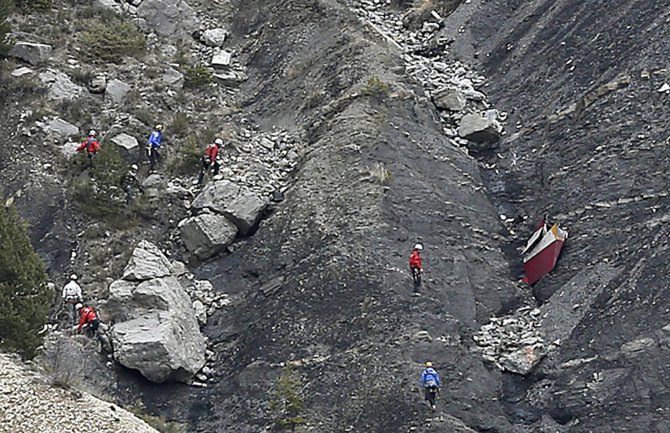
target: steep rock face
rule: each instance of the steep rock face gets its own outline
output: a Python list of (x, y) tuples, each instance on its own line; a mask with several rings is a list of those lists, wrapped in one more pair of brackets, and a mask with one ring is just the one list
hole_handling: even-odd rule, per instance
[[(209, 277), (216, 290), (235, 295), (234, 303), (211, 316), (206, 331), (212, 341), (224, 350), (217, 353), (221, 379), (204, 390), (179, 390), (178, 400), (194, 403), (177, 407), (156, 393), (150, 393), (154, 403), (186, 418), (197, 412), (196, 428), (207, 430), (257, 431), (268, 422), (264, 403), (283, 362), (294, 362), (312, 391), (305, 397), (309, 418), (325, 433), (345, 430), (379, 432), (403, 430), (436, 431), (427, 425), (416, 387), (422, 363), (431, 358), (449, 381), (447, 416), (440, 428), (458, 431), (491, 428), (512, 431), (501, 407), (495, 402), (500, 372), (483, 367), (478, 355), (469, 350), (471, 332), (518, 297), (516, 285), (507, 279), (507, 266), (499, 246), (503, 238), (497, 213), (484, 193), (476, 162), (445, 138), (430, 101), (402, 75), (400, 54), (385, 45), (382, 39), (359, 30), (358, 20), (338, 3), (293, 1), (263, 6), (260, 17), (253, 2), (238, 13), (231, 39), (239, 39), (262, 23), (283, 23), (264, 26), (261, 39), (245, 57), (249, 62), (249, 82), (242, 94), (254, 96), (246, 102), (260, 126), (295, 125), (308, 137), (310, 150), (285, 199), (259, 231), (231, 254), (205, 265), (198, 273)], [(417, 239), (424, 242), (426, 271), (421, 295), (415, 297), (406, 264), (410, 248)], [(372, 77), (389, 86), (389, 92), (362, 96)], [(318, 106), (306, 101), (304, 95), (322, 95)], [(422, 330), (428, 338), (411, 338)], [(365, 380), (374, 377), (393, 378), (381, 381)], [(476, 397), (479, 410), (471, 411)]]
[[(670, 158), (667, 151), (669, 105), (663, 87), (668, 81), (665, 55), (668, 49), (667, 2), (622, 1), (616, 3), (563, 0), (530, 2), (502, 1), (468, 5), (470, 19), (461, 23), (470, 31), (457, 37), (453, 47), (465, 57), (477, 50), (490, 80), (489, 93), (497, 108), (512, 113), (507, 124), (517, 126), (500, 144), (495, 169), (484, 175), (499, 185), (496, 203), (510, 218), (510, 229), (529, 233), (532, 219), (546, 213), (570, 230), (571, 237), (555, 271), (533, 287), (537, 299), (542, 303), (543, 331), (549, 338), (561, 340), (561, 346), (548, 354), (539, 367), (540, 382), (509, 382), (510, 414), (530, 423), (545, 414), (563, 425), (559, 431), (581, 432), (634, 431), (662, 432), (670, 428), (666, 387), (670, 357), (665, 330), (670, 318), (663, 299), (668, 296), (668, 242), (667, 187)], [(649, 337), (656, 342), (650, 346), (644, 343)]]
[(205, 362), (205, 341), (200, 331), (192, 301), (176, 277), (171, 275), (172, 267), (166, 257), (152, 244), (143, 240), (135, 250), (124, 273), (124, 279), (116, 281), (110, 285), (106, 307), (115, 323), (112, 331), (115, 359), (124, 366), (138, 370), (148, 379), (155, 382), (176, 381), (187, 381), (202, 368)]

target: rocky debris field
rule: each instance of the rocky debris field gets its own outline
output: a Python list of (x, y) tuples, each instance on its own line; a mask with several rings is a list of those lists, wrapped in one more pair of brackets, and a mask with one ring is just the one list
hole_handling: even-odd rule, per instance
[(81, 430), (83, 425), (88, 431), (103, 433), (156, 433), (157, 431), (131, 413), (113, 403), (103, 401), (68, 386), (59, 387), (48, 384), (44, 377), (30, 370), (14, 357), (0, 353), (0, 427), (0, 432), (13, 433), (21, 431), (37, 431), (47, 433), (66, 433)]

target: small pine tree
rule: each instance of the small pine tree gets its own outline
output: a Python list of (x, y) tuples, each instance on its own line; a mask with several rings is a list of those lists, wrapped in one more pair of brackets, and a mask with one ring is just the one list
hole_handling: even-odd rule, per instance
[(33, 358), (43, 339), (38, 333), (46, 323), (48, 309), (52, 294), (47, 285), (47, 278), (42, 261), (33, 249), (28, 236), (26, 225), (14, 208), (0, 205), (0, 347), (18, 352), (24, 358)]
[(13, 5), (13, 0), (0, 0), (0, 55), (4, 55), (11, 49), (12, 45), (10, 39), (10, 35), (11, 29), (9, 25), (6, 21), (9, 16), (13, 11), (14, 3)]
[(300, 394), (300, 381), (296, 376), (291, 367), (287, 365), (278, 379), (275, 387), (274, 398), (268, 405), (273, 416), (275, 425), (282, 429), (289, 429), (294, 432), (297, 427), (306, 423), (306, 421), (303, 415), (304, 409), (304, 402)]

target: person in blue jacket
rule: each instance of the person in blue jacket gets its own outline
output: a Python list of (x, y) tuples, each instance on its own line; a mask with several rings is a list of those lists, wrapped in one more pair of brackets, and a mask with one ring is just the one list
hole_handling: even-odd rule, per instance
[(433, 367), (432, 362), (425, 362), (425, 368), (422, 373), (421, 378), (421, 386), (423, 387), (425, 396), (425, 400), (428, 401), (433, 411), (435, 410), (435, 405), (436, 395), (439, 391), (440, 383), (440, 378), (438, 373)]
[(149, 158), (150, 170), (151, 172), (155, 171), (155, 166), (161, 158), (159, 151), (161, 147), (162, 134), (163, 124), (157, 124), (154, 129), (148, 140), (146, 149), (148, 160)]

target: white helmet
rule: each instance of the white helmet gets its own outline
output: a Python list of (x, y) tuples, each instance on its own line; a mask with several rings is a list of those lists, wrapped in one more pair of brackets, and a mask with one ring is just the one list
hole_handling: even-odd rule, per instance
[(70, 277), (71, 280), (76, 281), (78, 277), (77, 276), (76, 274), (72, 274)]
[(224, 143), (222, 139), (220, 138), (216, 138), (218, 139), (215, 139), (214, 143), (218, 146), (222, 146)]
[(135, 164), (131, 165), (131, 170), (136, 171), (138, 170), (138, 166)]
[(97, 133), (95, 129), (94, 131), (93, 129), (89, 131), (89, 136), (96, 136)]
[(423, 249), (423, 245), (420, 243), (418, 243), (414, 245), (414, 249), (417, 250), (421, 251)]
[(82, 307), (83, 309), (83, 304), (81, 303), (77, 303), (75, 306), (75, 308), (77, 311), (81, 309)]
[(161, 131), (163, 129), (163, 125), (161, 124), (156, 124), (154, 129), (158, 131)]

